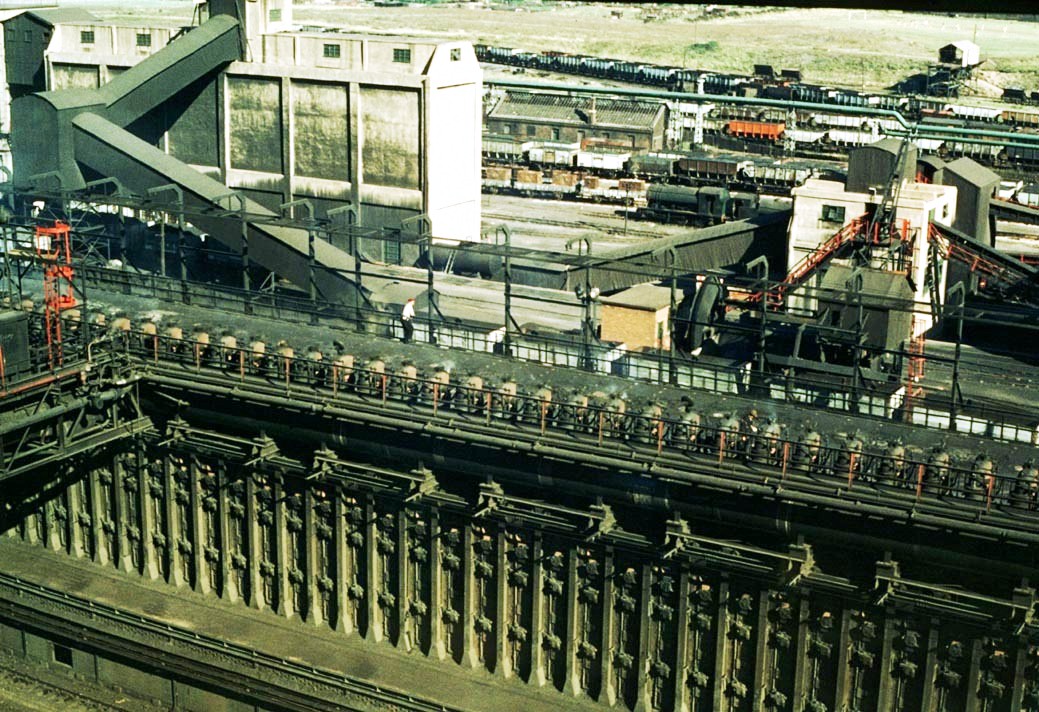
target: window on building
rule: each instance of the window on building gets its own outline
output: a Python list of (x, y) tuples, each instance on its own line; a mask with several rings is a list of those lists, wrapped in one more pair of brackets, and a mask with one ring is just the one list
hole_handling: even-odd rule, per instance
[(528, 125), (526, 128), (526, 134), (528, 137), (532, 137), (536, 135), (536, 127), (532, 125)]
[(55, 643), (53, 647), (53, 653), (54, 661), (61, 664), (71, 667), (73, 664), (73, 658), (72, 651), (69, 647), (61, 645)]
[(136, 47), (151, 47), (152, 43), (151, 33), (136, 33)]
[(843, 225), (845, 217), (845, 206), (824, 205), (822, 207), (821, 221)]
[(95, 44), (95, 35), (94, 31), (80, 31), (80, 38), (81, 44)]
[(269, 22), (277, 22), (281, 21), (282, 17), (282, 12), (281, 8), (273, 8), (269, 10)]
[(326, 58), (341, 58), (341, 48), (339, 44), (323, 44), (323, 56)]
[(398, 63), (411, 63), (411, 50), (406, 48), (395, 48), (393, 51), (393, 62)]
[(560, 129), (558, 128), (553, 128), (552, 131), (552, 140), (556, 141), (560, 140)]
[(31, 42), (32, 38), (32, 34), (31, 30), (25, 30), (23, 34), (23, 38), (26, 43)]
[(460, 48), (454, 48), (450, 50), (450, 61), (459, 61), (461, 57), (461, 52)]

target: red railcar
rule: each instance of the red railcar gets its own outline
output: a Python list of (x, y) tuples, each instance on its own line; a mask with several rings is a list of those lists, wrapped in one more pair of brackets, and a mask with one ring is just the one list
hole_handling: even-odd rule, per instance
[(781, 139), (785, 129), (785, 122), (770, 122), (754, 121), (735, 120), (727, 122), (726, 131), (729, 135), (740, 138), (761, 139), (775, 141)]

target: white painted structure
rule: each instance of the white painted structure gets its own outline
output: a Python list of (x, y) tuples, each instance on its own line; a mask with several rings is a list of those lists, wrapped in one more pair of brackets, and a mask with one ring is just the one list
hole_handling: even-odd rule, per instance
[[(867, 213), (867, 209), (881, 203), (881, 194), (847, 192), (844, 183), (810, 178), (801, 186), (793, 190), (793, 213), (790, 226), (787, 261), (791, 268), (816, 250), (852, 220)], [(895, 212), (896, 226), (907, 220), (911, 242), (909, 275), (915, 287), (914, 300), (919, 318), (914, 322), (913, 335), (921, 334), (933, 325), (934, 317), (930, 313), (930, 298), (926, 273), (928, 265), (928, 225), (932, 221), (950, 225), (955, 218), (956, 188), (951, 186), (907, 182), (901, 187)], [(817, 301), (798, 294), (801, 290), (796, 290), (787, 298), (791, 308), (812, 311), (817, 308)], [(874, 250), (874, 267), (884, 269), (883, 256), (887, 249)], [(817, 274), (809, 278), (804, 287), (818, 287), (821, 276)], [(943, 295), (945, 290), (945, 271), (943, 267), (938, 288)]]

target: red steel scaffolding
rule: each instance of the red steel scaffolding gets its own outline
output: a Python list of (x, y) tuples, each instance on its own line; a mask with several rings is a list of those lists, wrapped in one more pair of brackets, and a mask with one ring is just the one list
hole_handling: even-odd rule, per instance
[(74, 271), (72, 265), (70, 242), (70, 226), (57, 220), (53, 227), (36, 226), (34, 244), (37, 255), (43, 264), (44, 277), (45, 327), (49, 361), (52, 368), (62, 364), (62, 355), (61, 313), (76, 306), (77, 302), (73, 292)]

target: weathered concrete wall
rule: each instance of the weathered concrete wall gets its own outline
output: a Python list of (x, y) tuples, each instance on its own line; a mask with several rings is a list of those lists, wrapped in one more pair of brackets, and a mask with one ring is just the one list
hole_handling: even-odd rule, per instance
[(348, 90), (346, 85), (313, 82), (297, 81), (292, 83), (292, 104), (294, 151), (295, 160), (294, 175), (331, 180), (349, 181), (351, 177)]
[(376, 87), (361, 87), (363, 138), (362, 154), (363, 180), (366, 184), (412, 189), (419, 189), (422, 184), (419, 155), (420, 139), (420, 99), (418, 91), (405, 91)]
[(281, 147), (282, 143), (281, 98), (279, 81), (273, 79), (238, 77), (232, 76), (227, 78), (229, 102), (230, 150), (230, 169), (261, 171), (280, 174), (283, 170)]
[(168, 152), (177, 158), (190, 164), (216, 167), (220, 166), (219, 143), (220, 126), (219, 121), (217, 83), (217, 78), (206, 78), (176, 97), (165, 107), (168, 145)]
[[(235, 62), (213, 81), (203, 79), (130, 128), (136, 135), (224, 182), (231, 189), (279, 196), (262, 202), (274, 206), (301, 198), (314, 199), (319, 217), (331, 207), (352, 204), (363, 226), (399, 228), (401, 220), (426, 212), (436, 237), (478, 240), (480, 227), (480, 135), (481, 75), (471, 45), (333, 34), (287, 34), (262, 37), (262, 61)], [(51, 80), (55, 87), (97, 86), (167, 43), (170, 35), (158, 29), (65, 25), (50, 52)], [(151, 47), (136, 47), (136, 34), (150, 34)], [(249, 9), (276, 11), (279, 4), (274, 0)], [(92, 44), (80, 42), (80, 32), (94, 32)]]
[(52, 65), (52, 88), (56, 90), (76, 88), (95, 88), (99, 86), (99, 72), (97, 66), (56, 63)]

